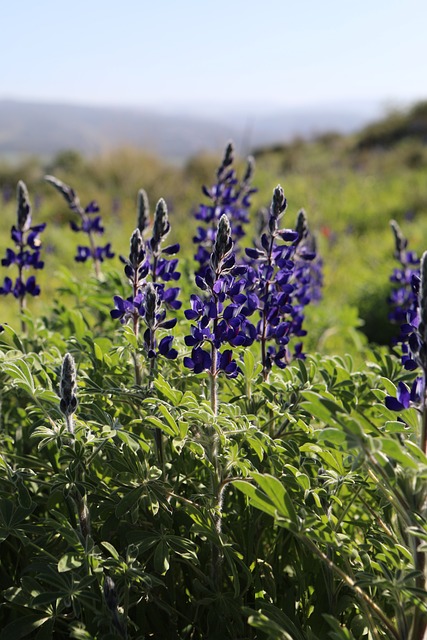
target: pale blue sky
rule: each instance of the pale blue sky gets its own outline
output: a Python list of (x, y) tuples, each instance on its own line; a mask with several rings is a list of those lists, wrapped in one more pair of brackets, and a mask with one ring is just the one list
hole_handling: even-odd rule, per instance
[(258, 107), (313, 106), (370, 101), (396, 103), (427, 97), (427, 0), (156, 0), (75, 0), (68, 2), (57, 0), (5, 0), (1, 2), (0, 77), (0, 98), (11, 98), (64, 101), (78, 103), (161, 107), (171, 111), (177, 106), (197, 109), (201, 104), (212, 113), (230, 105), (245, 104), (249, 111)]

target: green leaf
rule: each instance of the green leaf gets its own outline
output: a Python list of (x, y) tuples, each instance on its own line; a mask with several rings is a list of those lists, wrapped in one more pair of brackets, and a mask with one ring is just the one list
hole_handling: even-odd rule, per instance
[(154, 382), (155, 388), (172, 403), (175, 407), (179, 405), (183, 396), (182, 392), (178, 390), (172, 388), (170, 384), (161, 376), (159, 375)]
[(165, 432), (168, 435), (173, 437), (180, 436), (178, 427), (176, 430), (169, 425), (169, 423), (166, 423), (160, 419), (156, 416), (148, 416), (144, 419), (154, 426)]
[(388, 438), (381, 437), (379, 439), (381, 443), (381, 450), (389, 457), (399, 462), (405, 466), (415, 469), (418, 469), (418, 465), (416, 461), (405, 451), (403, 445), (401, 445), (395, 440)]
[(115, 512), (116, 517), (120, 518), (126, 514), (126, 513), (130, 512), (135, 503), (139, 499), (144, 489), (143, 485), (132, 489), (124, 496), (116, 507)]
[(4, 627), (0, 635), (0, 640), (19, 640), (27, 636), (47, 622), (50, 618), (45, 615), (41, 617), (35, 614), (25, 616), (21, 617)]
[(175, 420), (165, 405), (159, 404), (158, 409), (165, 419), (173, 432), (175, 436), (180, 436), (180, 430)]
[(59, 560), (58, 565), (58, 572), (63, 573), (75, 569), (79, 568), (83, 563), (82, 557), (78, 554), (74, 552), (68, 552)]
[(28, 509), (30, 508), (32, 504), (32, 500), (30, 494), (28, 490), (25, 486), (22, 480), (21, 480), (17, 482), (18, 492), (18, 499), (20, 506), (24, 508), (24, 509)]
[(132, 328), (128, 325), (124, 325), (122, 328), (123, 332), (123, 334), (126, 340), (133, 348), (133, 349), (137, 350), (138, 346), (138, 342), (134, 332)]
[(322, 429), (316, 430), (315, 435), (319, 441), (328, 442), (338, 445), (343, 444), (346, 440), (346, 435), (344, 431), (331, 427), (327, 427)]
[(102, 541), (100, 544), (108, 551), (109, 551), (112, 556), (115, 560), (119, 560), (119, 554), (113, 545), (106, 541)]
[(274, 518), (276, 515), (276, 511), (275, 507), (267, 497), (267, 496), (251, 483), (247, 481), (240, 480), (236, 480), (232, 482), (237, 488), (249, 498), (250, 502), (253, 506), (266, 513)]
[(35, 386), (33, 378), (27, 363), (22, 358), (13, 362), (2, 364), (2, 369), (14, 380), (17, 386), (28, 392), (31, 396), (35, 396)]
[(156, 571), (162, 575), (166, 574), (168, 570), (170, 565), (169, 560), (170, 556), (170, 552), (169, 548), (164, 540), (161, 540), (157, 546), (154, 555), (154, 567)]
[(296, 512), (291, 499), (284, 486), (279, 480), (279, 479), (266, 473), (265, 475), (255, 472), (251, 474), (257, 483), (270, 499), (275, 506), (280, 516), (291, 521), (292, 523), (297, 524), (298, 521)]
[(78, 341), (82, 341), (86, 333), (86, 327), (82, 312), (77, 309), (72, 309), (68, 311), (68, 315), (72, 324), (74, 328), (74, 334)]
[(405, 446), (411, 453), (414, 457), (414, 458), (420, 462), (424, 465), (427, 465), (427, 457), (420, 448), (417, 444), (409, 440), (405, 440)]

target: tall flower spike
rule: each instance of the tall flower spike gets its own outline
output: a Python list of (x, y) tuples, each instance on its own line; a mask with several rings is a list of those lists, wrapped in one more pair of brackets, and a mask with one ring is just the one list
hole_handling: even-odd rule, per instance
[(211, 201), (207, 204), (201, 204), (195, 214), (195, 218), (202, 223), (197, 229), (196, 234), (193, 238), (193, 242), (199, 245), (194, 259), (200, 264), (196, 274), (204, 277), (206, 272), (209, 268), (209, 263), (217, 231), (218, 224), (222, 215), (226, 214), (230, 221), (231, 235), (234, 245), (234, 251), (239, 253), (238, 240), (245, 235), (244, 226), (249, 221), (248, 212), (250, 205), (250, 197), (256, 190), (251, 185), (255, 163), (252, 157), (248, 157), (246, 169), (242, 180), (238, 180), (233, 166), (234, 160), (234, 147), (230, 141), (227, 146), (221, 163), (216, 172), (216, 183), (210, 187), (202, 186), (203, 195)]
[(47, 175), (44, 179), (51, 185), (63, 196), (71, 211), (80, 216), (81, 221), (81, 225), (76, 224), (73, 220), (70, 224), (71, 228), (74, 232), (82, 232), (87, 234), (90, 246), (78, 246), (75, 258), (75, 262), (86, 262), (90, 257), (93, 261), (97, 279), (101, 274), (101, 269), (100, 264), (106, 259), (113, 258), (115, 254), (111, 251), (111, 243), (107, 243), (104, 247), (96, 245), (94, 234), (103, 235), (104, 229), (100, 215), (96, 215), (99, 211), (99, 207), (95, 201), (90, 202), (84, 209), (81, 205), (79, 199), (75, 191), (68, 185), (53, 176)]
[(72, 416), (75, 412), (78, 403), (76, 393), (77, 389), (76, 380), (76, 372), (75, 361), (69, 352), (64, 357), (61, 370), (60, 387), (60, 408), (66, 419), (67, 427), (70, 433), (74, 433), (74, 425)]
[(402, 346), (402, 363), (406, 370), (415, 370), (419, 365), (418, 357), (419, 345), (419, 334), (418, 330), (419, 316), (419, 293), (420, 271), (420, 261), (416, 253), (407, 249), (408, 243), (397, 222), (393, 220), (389, 223), (394, 234), (395, 246), (394, 256), (399, 263), (399, 267), (394, 269), (390, 279), (394, 286), (388, 298), (391, 309), (388, 316), (391, 322), (400, 326), (400, 332), (393, 342)]
[[(292, 294), (295, 288), (291, 282), (294, 270), (293, 258), (299, 236), (297, 231), (290, 229), (279, 229), (278, 222), (285, 212), (287, 204), (282, 187), (278, 185), (274, 190), (265, 231), (261, 235), (259, 247), (246, 249), (246, 254), (250, 260), (248, 270), (246, 292), (249, 302), (247, 312), (249, 316), (256, 309), (259, 314), (259, 320), (255, 326), (256, 336), (261, 345), (261, 359), (263, 367), (263, 378), (267, 379), (273, 363), (282, 368), (287, 367), (290, 357), (287, 345), (295, 323), (295, 314), (293, 309)], [(267, 344), (274, 340), (277, 346)]]
[(149, 225), (149, 219), (150, 215), (149, 210), (149, 202), (147, 194), (144, 189), (139, 189), (137, 197), (137, 227), (142, 234)]
[[(27, 295), (37, 296), (40, 292), (40, 288), (37, 283), (34, 274), (25, 280), (24, 273), (29, 268), (37, 270), (44, 268), (44, 262), (40, 259), (41, 247), (40, 233), (47, 227), (45, 223), (32, 226), (31, 206), (27, 189), (23, 181), (19, 181), (17, 187), (17, 213), (16, 224), (11, 229), (11, 238), (15, 245), (15, 249), (7, 248), (5, 257), (1, 261), (2, 266), (8, 267), (15, 264), (19, 272), (17, 278), (13, 281), (10, 277), (6, 277), (3, 284), (0, 288), (0, 295), (12, 294), (19, 302), (20, 311), (23, 312), (25, 308)], [(22, 330), (25, 331), (25, 322), (21, 320)]]

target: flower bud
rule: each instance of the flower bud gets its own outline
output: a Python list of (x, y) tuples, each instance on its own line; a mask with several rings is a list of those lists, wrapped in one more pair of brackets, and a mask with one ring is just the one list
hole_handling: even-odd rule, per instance
[(137, 202), (137, 227), (142, 234), (149, 224), (149, 203), (147, 194), (143, 188), (138, 191)]
[(31, 225), (31, 207), (27, 188), (24, 182), (20, 180), (17, 186), (17, 223), (19, 231), (28, 231)]
[[(68, 352), (63, 359), (60, 382), (60, 408), (63, 414), (68, 418), (75, 412), (78, 403), (76, 393), (77, 389), (76, 380), (76, 371), (74, 359)], [(72, 425), (71, 421), (67, 421), (69, 424), (72, 431)]]

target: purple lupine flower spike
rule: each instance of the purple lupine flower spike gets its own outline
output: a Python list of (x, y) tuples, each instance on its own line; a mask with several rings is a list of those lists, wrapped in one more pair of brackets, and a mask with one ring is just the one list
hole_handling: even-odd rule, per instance
[(191, 308), (185, 311), (185, 316), (194, 322), (191, 326), (189, 335), (185, 337), (185, 344), (192, 348), (191, 355), (184, 358), (184, 365), (196, 373), (209, 372), (211, 376), (211, 396), (212, 406), (216, 411), (216, 379), (220, 372), (224, 372), (228, 377), (237, 377), (239, 370), (230, 349), (220, 352), (221, 347), (227, 344), (234, 347), (241, 346), (249, 346), (254, 341), (255, 331), (248, 321), (247, 316), (243, 311), (247, 298), (242, 292), (245, 283), (239, 277), (245, 272), (245, 268), (236, 266), (231, 235), (231, 226), (227, 215), (223, 214), (220, 219), (212, 252), (203, 277), (200, 275), (196, 276), (196, 283), (205, 294), (203, 298), (193, 294), (191, 298)]
[(418, 298), (420, 277), (419, 260), (415, 252), (407, 250), (408, 242), (396, 221), (392, 220), (390, 224), (395, 239), (395, 250), (394, 255), (401, 266), (393, 270), (390, 280), (395, 286), (388, 299), (391, 309), (389, 316), (390, 321), (400, 326), (400, 331), (393, 343), (401, 345), (402, 353), (402, 363), (405, 369), (409, 371), (415, 370), (418, 366), (416, 355), (419, 348), (418, 330), (419, 316), (418, 309), (419, 305)]
[[(161, 256), (176, 253), (179, 249), (179, 245), (172, 245), (162, 249), (162, 244), (170, 230), (166, 201), (160, 199), (156, 207), (152, 236), (150, 240), (144, 241), (142, 234), (148, 223), (148, 200), (144, 191), (140, 190), (138, 197), (138, 226), (131, 235), (129, 258), (120, 257), (125, 266), (125, 273), (132, 287), (132, 295), (125, 299), (118, 296), (114, 297), (115, 308), (110, 311), (111, 317), (119, 320), (123, 324), (132, 321), (134, 334), (138, 338), (141, 319), (145, 322), (144, 343), (150, 362), (150, 372), (153, 373), (155, 359), (159, 354), (169, 359), (176, 359), (177, 351), (172, 347), (173, 337), (168, 335), (157, 342), (157, 330), (169, 330), (175, 326), (176, 319), (166, 320), (166, 312), (163, 306), (177, 310), (182, 304), (177, 298), (180, 290), (176, 287), (166, 288), (164, 283), (173, 280), (178, 280), (180, 275), (176, 270), (178, 260), (169, 260)], [(140, 384), (140, 369), (136, 363), (136, 380)]]
[[(11, 228), (11, 238), (15, 245), (14, 249), (7, 248), (5, 255), (1, 262), (2, 266), (8, 267), (14, 265), (19, 269), (17, 277), (14, 282), (10, 277), (6, 277), (0, 289), (0, 295), (7, 295), (11, 293), (19, 302), (21, 312), (25, 309), (26, 295), (36, 296), (40, 294), (40, 289), (33, 274), (25, 280), (24, 273), (27, 269), (38, 270), (44, 268), (44, 261), (40, 259), (41, 251), (40, 233), (45, 229), (46, 223), (32, 226), (31, 206), (27, 188), (23, 181), (19, 181), (17, 187), (17, 224)], [(21, 324), (25, 331), (25, 323)]]
[(249, 156), (245, 173), (240, 183), (233, 168), (234, 158), (234, 148), (231, 142), (226, 147), (223, 159), (216, 173), (216, 182), (211, 188), (203, 187), (202, 192), (210, 200), (210, 204), (201, 204), (195, 215), (196, 219), (201, 222), (193, 239), (198, 246), (195, 258), (200, 264), (197, 274), (203, 276), (211, 256), (219, 221), (223, 214), (227, 215), (231, 226), (231, 236), (236, 250), (236, 242), (245, 235), (244, 225), (248, 223), (248, 210), (250, 206), (250, 197), (256, 190), (251, 185), (254, 169), (254, 159)]
[(99, 278), (101, 274), (100, 264), (106, 259), (111, 259), (115, 255), (111, 249), (111, 243), (108, 243), (104, 246), (97, 246), (94, 235), (103, 235), (104, 229), (100, 215), (94, 215), (99, 213), (99, 208), (96, 202), (92, 200), (84, 209), (82, 206), (76, 192), (70, 186), (53, 176), (46, 175), (45, 180), (50, 184), (62, 195), (71, 211), (80, 217), (80, 224), (71, 220), (70, 227), (75, 233), (82, 232), (87, 234), (89, 246), (78, 246), (75, 261), (80, 262), (85, 262), (89, 259), (93, 260), (96, 276)]

